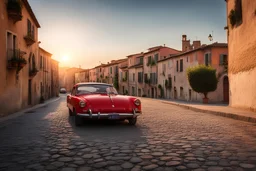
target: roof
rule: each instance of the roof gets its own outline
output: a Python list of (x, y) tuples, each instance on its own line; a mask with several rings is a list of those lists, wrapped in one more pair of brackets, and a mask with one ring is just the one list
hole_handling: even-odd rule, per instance
[(48, 54), (48, 55), (52, 56), (52, 54), (40, 47), (38, 48), (43, 51), (43, 52)]
[(56, 60), (51, 58), (52, 61), (56, 63), (58, 63), (60, 62)]
[(78, 83), (73, 86), (86, 85), (92, 85), (90, 84), (99, 85), (103, 85), (114, 86), (111, 84), (104, 83), (96, 82), (81, 82), (83, 83)]
[(88, 72), (89, 72), (89, 69), (84, 69), (78, 72), (76, 73)]
[(176, 49), (164, 46), (155, 46), (157, 47), (153, 47), (148, 49), (149, 51), (144, 53), (144, 55), (154, 52), (155, 52), (161, 49), (166, 48), (171, 49), (178, 52), (182, 52), (181, 51)]
[(95, 68), (104, 67), (106, 64), (103, 64), (99, 65), (93, 68)]
[(24, 5), (28, 11), (28, 12), (35, 23), (38, 29), (39, 28), (41, 27), (32, 9), (30, 5), (27, 0), (23, 0), (21, 1), (25, 4)]
[(222, 48), (228, 47), (227, 43), (220, 43), (216, 42), (208, 45), (203, 45), (198, 48), (188, 51), (179, 53), (178, 54), (174, 54), (168, 57), (158, 61), (159, 62), (160, 62), (170, 59), (170, 58), (179, 57), (183, 55), (184, 55), (197, 51), (202, 50), (213, 47), (224, 47)]
[(133, 57), (136, 56), (137, 57), (145, 55), (144, 54), (142, 51), (141, 53), (133, 54), (127, 56), (129, 59), (129, 57)]
[(136, 68), (143, 67), (143, 64), (139, 63), (140, 64), (136, 64), (129, 67), (129, 69), (132, 68)]

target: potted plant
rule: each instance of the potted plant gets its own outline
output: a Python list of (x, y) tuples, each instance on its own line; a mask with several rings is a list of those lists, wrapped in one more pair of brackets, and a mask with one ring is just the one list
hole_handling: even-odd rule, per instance
[(20, 59), (19, 57), (18, 63), (19, 61), (19, 66), (22, 67), (24, 67), (27, 63), (26, 59), (22, 57)]
[(12, 57), (9, 61), (9, 66), (12, 67), (17, 67), (18, 65), (19, 60), (18, 59), (15, 55), (14, 57)]
[(11, 17), (16, 21), (18, 21), (22, 19), (22, 8), (20, 0), (8, 0), (7, 5), (7, 9), (9, 17)]
[(38, 71), (39, 70), (35, 67), (33, 67), (32, 71), (31, 69), (29, 75), (32, 77), (36, 75)]
[(210, 92), (215, 91), (217, 87), (218, 81), (216, 74), (216, 69), (213, 68), (209, 66), (202, 65), (198, 65), (198, 66), (188, 68), (187, 71), (187, 75), (189, 83), (192, 89), (196, 92), (201, 93), (204, 95), (203, 99), (203, 103), (208, 103), (209, 98), (208, 100), (207, 94)]

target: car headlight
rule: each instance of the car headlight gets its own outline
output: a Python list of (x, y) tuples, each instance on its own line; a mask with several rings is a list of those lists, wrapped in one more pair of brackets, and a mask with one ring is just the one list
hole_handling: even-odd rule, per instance
[(137, 100), (134, 100), (134, 104), (137, 106), (141, 105), (141, 101), (139, 99), (135, 99)]
[(86, 102), (81, 100), (79, 103), (79, 106), (83, 108), (84, 107), (86, 106)]

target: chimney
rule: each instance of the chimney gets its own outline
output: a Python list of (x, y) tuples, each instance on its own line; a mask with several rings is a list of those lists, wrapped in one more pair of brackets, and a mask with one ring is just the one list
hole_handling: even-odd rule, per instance
[(182, 35), (182, 51), (185, 52), (191, 50), (190, 40), (187, 40), (187, 35)]
[(198, 41), (193, 41), (193, 48), (196, 49), (200, 47), (201, 45), (201, 44), (200, 40), (196, 40)]

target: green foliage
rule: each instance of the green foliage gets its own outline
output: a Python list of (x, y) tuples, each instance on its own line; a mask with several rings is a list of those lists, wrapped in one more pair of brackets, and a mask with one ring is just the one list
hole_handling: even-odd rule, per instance
[(234, 25), (235, 27), (236, 21), (236, 14), (235, 10), (232, 9), (230, 12), (228, 18), (229, 16), (230, 23), (233, 29)]
[(25, 58), (22, 57), (18, 59), (19, 64), (20, 63), (27, 64), (27, 62)]
[(159, 84), (158, 87), (160, 90), (160, 98), (163, 98), (164, 96), (164, 90), (161, 84)]
[(20, 0), (8, 0), (7, 6), (7, 10), (14, 10), (20, 13), (21, 13), (21, 10), (22, 8)]
[(160, 83), (158, 86), (159, 89), (162, 89), (162, 85)]
[(114, 81), (114, 86), (118, 91), (119, 87), (118, 74), (115, 74)]
[(206, 96), (204, 97), (207, 98), (207, 96), (208, 92), (215, 91), (217, 87), (218, 80), (216, 74), (216, 69), (213, 68), (209, 66), (202, 65), (198, 65), (198, 66), (188, 68), (187, 71), (187, 75), (189, 83), (192, 88), (195, 92), (202, 93)]

